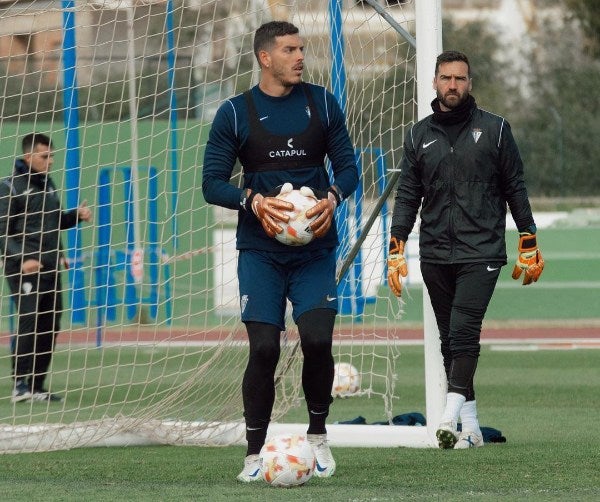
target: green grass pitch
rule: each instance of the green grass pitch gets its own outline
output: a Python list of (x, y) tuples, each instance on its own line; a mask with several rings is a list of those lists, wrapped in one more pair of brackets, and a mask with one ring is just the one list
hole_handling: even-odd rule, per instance
[[(564, 500), (591, 501), (600, 499), (598, 476), (600, 469), (600, 433), (597, 426), (600, 395), (597, 391), (600, 350), (513, 352), (483, 350), (477, 377), (478, 405), (482, 424), (501, 429), (508, 442), (465, 451), (395, 448), (333, 448), (339, 469), (331, 479), (312, 479), (304, 487), (289, 489), (272, 488), (261, 482), (245, 486), (234, 479), (242, 465), (244, 450), (241, 446), (218, 448), (188, 447), (153, 447), (90, 448), (44, 453), (7, 455), (0, 457), (0, 487), (4, 500), (170, 501), (229, 500), (309, 501), (314, 500), (354, 501), (439, 500), (455, 501), (474, 500)], [(423, 396), (422, 380), (413, 369), (422, 362), (422, 348), (408, 346), (402, 355), (408, 370), (402, 377), (408, 400), (406, 411), (417, 411), (417, 395)], [(369, 417), (367, 400), (351, 398), (333, 402), (331, 420), (351, 418), (358, 412)]]

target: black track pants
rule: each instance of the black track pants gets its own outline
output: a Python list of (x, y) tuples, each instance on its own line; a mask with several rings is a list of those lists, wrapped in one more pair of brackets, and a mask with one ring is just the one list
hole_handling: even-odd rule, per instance
[(429, 294), (439, 330), (443, 358), (450, 391), (458, 392), (466, 396), (468, 400), (474, 399), (473, 379), (480, 351), (480, 337), (482, 322), (496, 284), (502, 264), (498, 262), (443, 265), (421, 262), (421, 269), (423, 278)]
[(13, 370), (15, 378), (22, 378), (27, 380), (33, 389), (42, 389), (50, 366), (55, 340), (60, 328), (60, 318), (62, 311), (62, 304), (60, 274), (52, 273), (22, 275), (18, 274), (7, 275), (7, 279), (11, 292), (11, 296), (17, 315), (17, 322), (15, 350), (13, 356)]

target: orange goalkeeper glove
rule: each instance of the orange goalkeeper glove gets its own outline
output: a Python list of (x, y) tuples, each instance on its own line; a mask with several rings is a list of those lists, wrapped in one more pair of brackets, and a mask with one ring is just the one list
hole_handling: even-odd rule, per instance
[(245, 207), (249, 205), (261, 224), (266, 234), (272, 238), (277, 234), (282, 232), (283, 228), (278, 223), (278, 221), (287, 223), (290, 217), (282, 212), (293, 210), (294, 207), (292, 203), (277, 198), (276, 195), (288, 193), (292, 191), (292, 186), (290, 182), (276, 188), (264, 196), (257, 192), (250, 192), (245, 202)]
[(520, 277), (522, 272), (524, 272), (523, 285), (528, 285), (538, 280), (544, 268), (544, 261), (541, 253), (537, 246), (536, 234), (532, 234), (528, 232), (521, 232), (520, 234), (518, 250), (519, 254), (512, 273), (512, 278), (516, 280)]
[(387, 264), (388, 265), (387, 278), (390, 289), (395, 296), (400, 297), (402, 292), (402, 281), (401, 277), (407, 277), (408, 270), (406, 260), (404, 256), (404, 252), (405, 242), (399, 240), (395, 237), (392, 237), (390, 241), (389, 252)]

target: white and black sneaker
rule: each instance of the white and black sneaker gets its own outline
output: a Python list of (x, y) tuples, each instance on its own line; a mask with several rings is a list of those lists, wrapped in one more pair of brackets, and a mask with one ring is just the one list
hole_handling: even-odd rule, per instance
[(442, 422), (438, 427), (436, 432), (436, 436), (438, 443), (439, 448), (444, 449), (449, 449), (453, 448), (457, 442), (458, 437), (457, 426), (455, 422)]
[(12, 393), (11, 402), (14, 403), (20, 402), (28, 400), (32, 397), (32, 394), (28, 384), (24, 379), (17, 379), (15, 382), (15, 386)]
[(466, 449), (480, 447), (484, 447), (484, 441), (481, 433), (469, 431), (462, 431), (459, 435), (456, 444), (454, 445), (454, 449)]
[(40, 389), (38, 390), (33, 390), (31, 398), (34, 401), (63, 402), (63, 398), (59, 395), (50, 393), (46, 390)]
[(249, 482), (257, 481), (262, 479), (260, 466), (261, 467), (259, 456), (258, 454), (249, 455), (245, 458), (243, 470), (238, 474), (237, 479), (239, 481), (248, 483)]
[(308, 434), (307, 436), (308, 440), (312, 447), (316, 458), (316, 466), (314, 475), (318, 477), (331, 477), (335, 473), (336, 467), (336, 463), (333, 457), (330, 449), (327, 443), (327, 434)]

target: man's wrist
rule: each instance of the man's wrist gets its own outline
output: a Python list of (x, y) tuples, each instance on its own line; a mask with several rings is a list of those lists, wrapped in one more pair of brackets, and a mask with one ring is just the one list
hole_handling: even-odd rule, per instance
[(340, 189), (336, 185), (332, 185), (328, 190), (328, 193), (331, 193), (335, 199), (336, 203), (336, 207), (340, 205), (343, 199), (343, 195)]
[(536, 234), (537, 232), (537, 228), (535, 224), (533, 224), (518, 232), (521, 234), (524, 233), (532, 234)]
[(242, 189), (241, 194), (240, 192), (239, 204), (242, 209), (247, 210), (246, 206), (248, 197), (249, 197), (252, 192), (251, 189)]
[(252, 211), (252, 202), (253, 200), (259, 192), (256, 192), (248, 188), (242, 191), (240, 198), (240, 206), (246, 211)]

